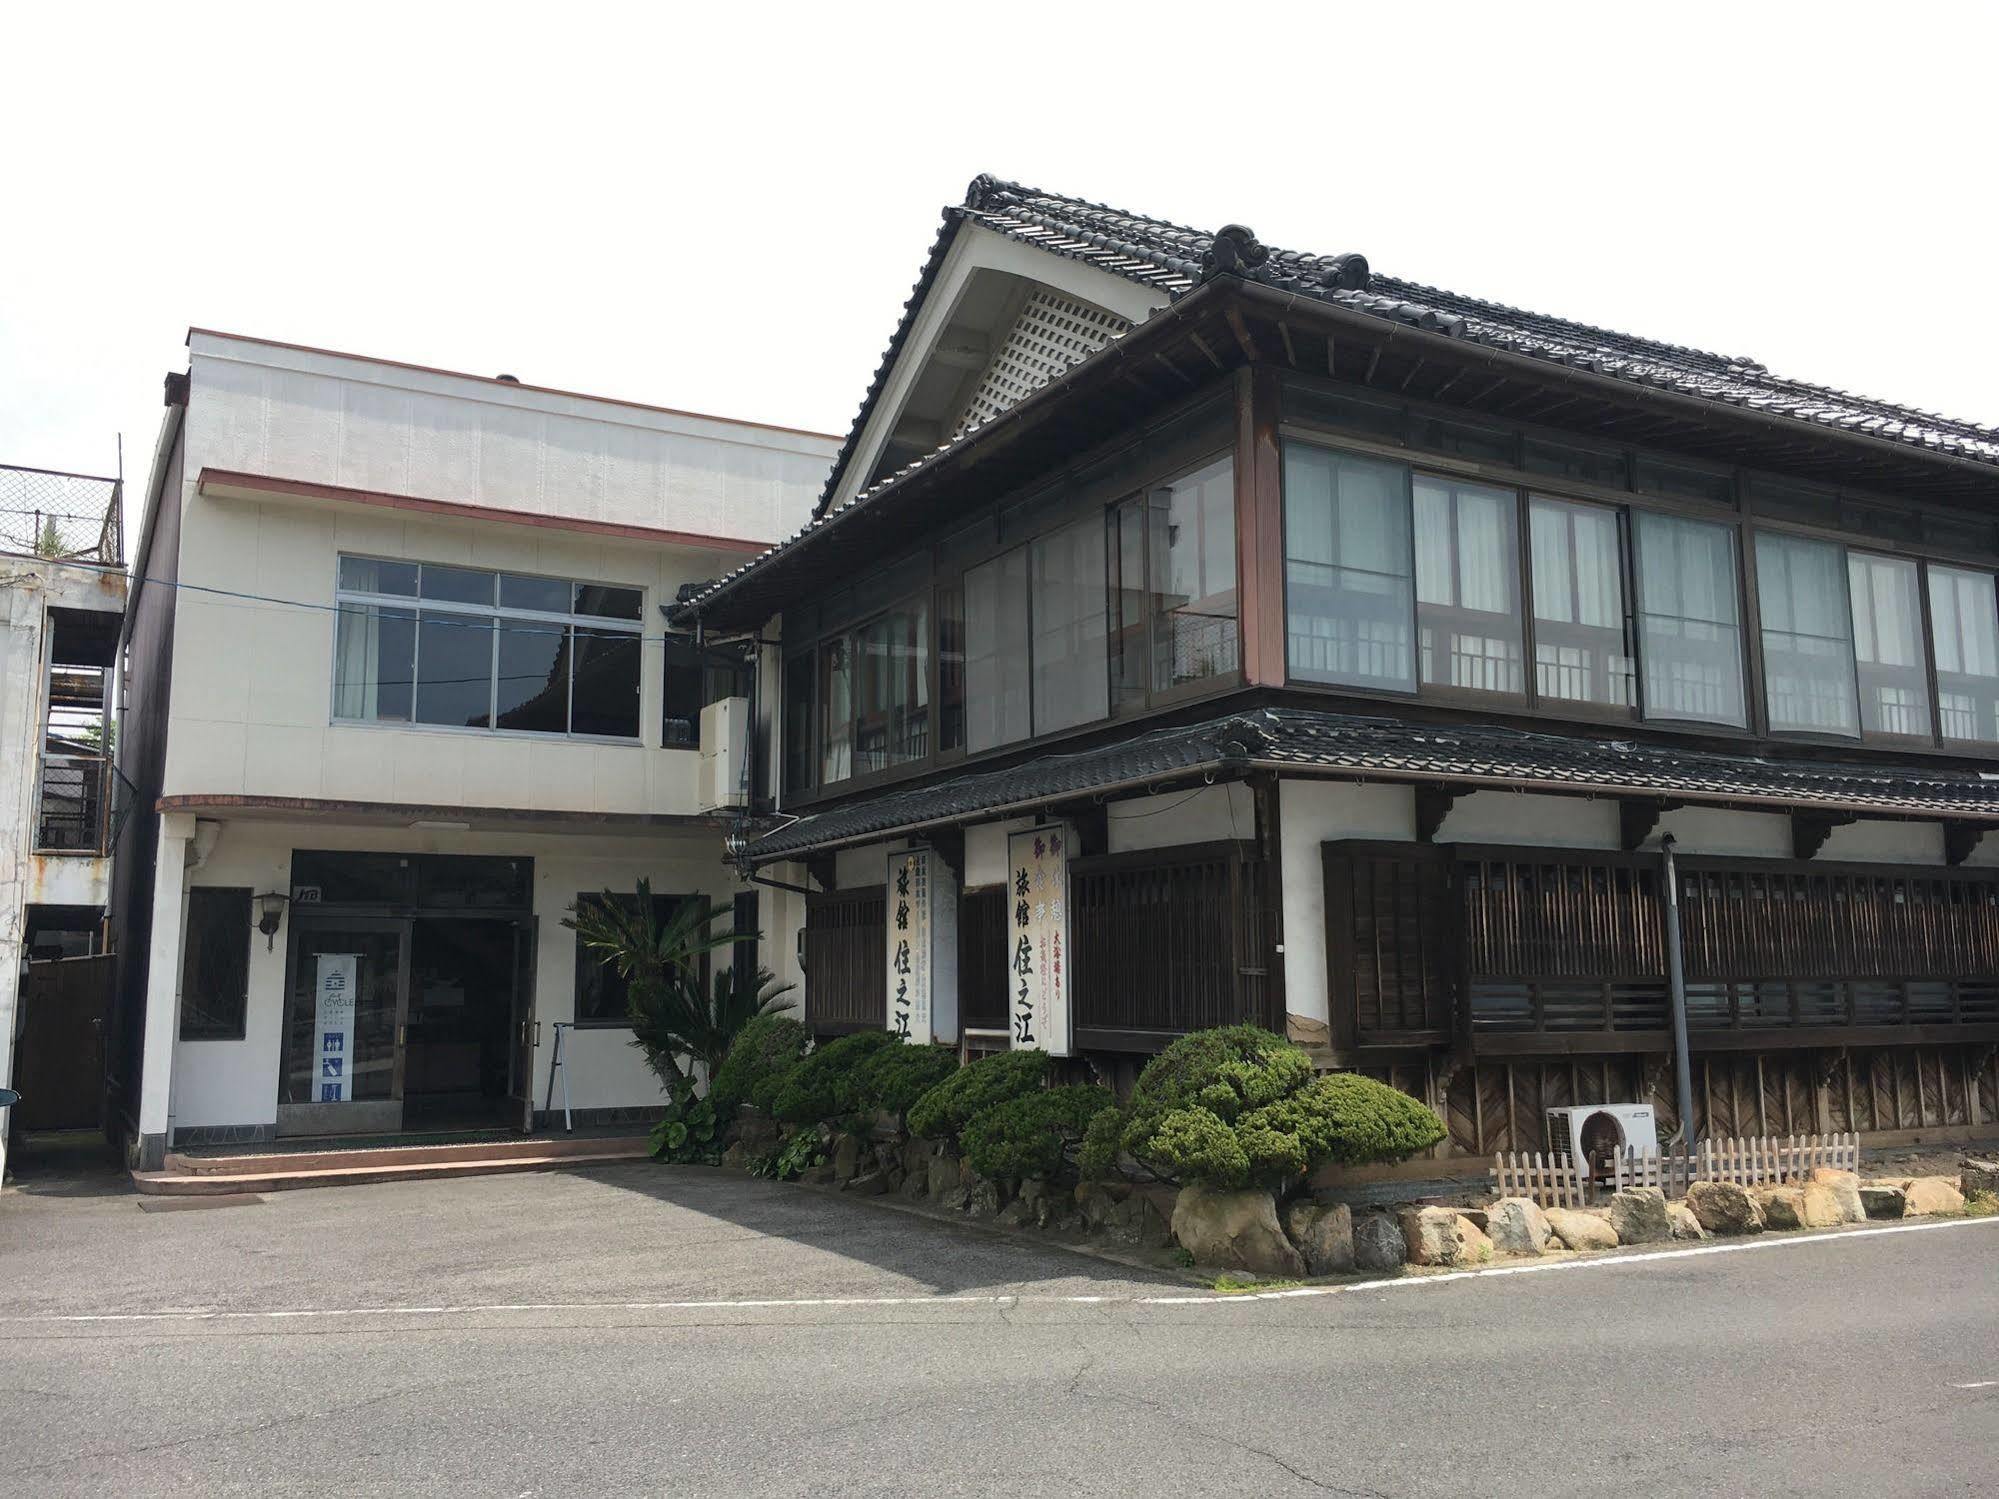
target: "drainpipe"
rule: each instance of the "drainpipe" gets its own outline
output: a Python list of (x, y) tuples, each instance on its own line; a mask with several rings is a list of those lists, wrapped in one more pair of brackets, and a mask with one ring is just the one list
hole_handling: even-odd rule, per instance
[(1664, 905), (1667, 973), (1675, 1052), (1678, 1109), (1684, 1152), (1692, 1155), (1695, 1137), (1691, 1079), (1689, 1033), (1683, 967), (1679, 899), (1673, 836), (1669, 833), (1661, 837), (1662, 878), (1664, 883)]

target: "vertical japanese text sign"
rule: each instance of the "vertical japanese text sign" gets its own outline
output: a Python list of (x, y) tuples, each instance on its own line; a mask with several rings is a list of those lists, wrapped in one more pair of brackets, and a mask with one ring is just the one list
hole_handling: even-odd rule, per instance
[(1058, 823), (1008, 835), (1008, 940), (1006, 946), (1013, 1049), (1039, 1048), (1059, 1057), (1073, 1054), (1069, 984), (1069, 949), (1067, 857), (1071, 830)]
[(914, 849), (889, 855), (887, 874), (887, 1029), (915, 1045), (957, 1040), (957, 879), (934, 849)]
[(309, 1096), (315, 1102), (334, 1103), (354, 1101), (353, 1057), (355, 1008), (359, 954), (320, 953), (317, 960), (311, 1090)]

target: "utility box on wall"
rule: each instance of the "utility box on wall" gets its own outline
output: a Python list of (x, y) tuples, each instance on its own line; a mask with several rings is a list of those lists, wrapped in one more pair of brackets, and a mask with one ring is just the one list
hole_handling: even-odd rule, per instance
[(700, 713), (700, 755), (697, 782), (699, 809), (705, 812), (738, 808), (746, 804), (747, 792), (749, 702), (746, 697), (730, 697), (707, 705)]

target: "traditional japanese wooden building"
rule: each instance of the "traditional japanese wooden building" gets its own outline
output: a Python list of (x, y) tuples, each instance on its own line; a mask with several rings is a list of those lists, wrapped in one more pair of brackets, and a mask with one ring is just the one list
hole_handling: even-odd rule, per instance
[[(1428, 1099), (1447, 1116), (1455, 1152), (1541, 1147), (1546, 1107), (1649, 1097), (1674, 1126), (1665, 858), (1673, 841), (1697, 1125), (1704, 1135), (1842, 1130), (1939, 1138), (1999, 1122), (1999, 432), (1777, 377), (1761, 365), (1524, 312), (1380, 275), (1361, 257), (1271, 250), (1238, 225), (1210, 234), (982, 177), (945, 222), (808, 527), (725, 577), (684, 594), (674, 621), (706, 642), (758, 641), (759, 779), (735, 846), (740, 865), (799, 905), (807, 1016), (820, 1033), (906, 1023), (907, 957), (890, 932), (910, 868), (948, 892), (916, 958), (934, 1037), (1019, 1030), (1017, 953), (1031, 916), (1044, 970), (1052, 903), (1062, 975), (1035, 1039), (1116, 1077), (1187, 1029), (1253, 1020)], [(1066, 839), (1066, 886), (1021, 900), (1010, 832)]]

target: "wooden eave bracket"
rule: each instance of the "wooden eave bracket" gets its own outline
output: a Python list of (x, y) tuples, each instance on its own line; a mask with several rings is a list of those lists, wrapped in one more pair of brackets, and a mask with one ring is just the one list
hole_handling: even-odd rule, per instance
[(1943, 823), (1945, 860), (1949, 866), (1962, 865), (1977, 848), (1982, 837), (1987, 830), (1984, 825), (1960, 820), (1948, 820)]
[(1465, 793), (1464, 788), (1447, 784), (1421, 783), (1414, 788), (1415, 829), (1417, 841), (1427, 844), (1432, 842), (1455, 802)]
[(1636, 851), (1653, 834), (1664, 814), (1686, 805), (1682, 801), (1657, 798), (1627, 798), (1619, 801), (1620, 833), (1620, 848), (1627, 852)]
[(1791, 816), (1793, 855), (1797, 860), (1808, 861), (1816, 856), (1836, 827), (1859, 822), (1858, 814), (1844, 813), (1794, 812)]
[(811, 854), (802, 861), (810, 879), (816, 883), (822, 891), (832, 891), (837, 887), (836, 858), (832, 853)]

